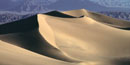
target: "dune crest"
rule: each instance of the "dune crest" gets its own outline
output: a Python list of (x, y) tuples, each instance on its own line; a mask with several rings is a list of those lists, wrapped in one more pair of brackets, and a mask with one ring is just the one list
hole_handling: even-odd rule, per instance
[[(1, 30), (0, 35), (1, 33), (0, 37), (1, 41), (2, 41), (18, 46), (22, 48), (24, 48), (33, 52), (35, 52), (42, 55), (50, 57), (56, 59), (68, 62), (80, 62), (80, 61), (73, 59), (66, 54), (62, 51), (60, 51), (60, 48), (59, 50), (55, 43), (55, 40), (53, 32), (49, 27), (44, 21), (39, 20), (39, 23), (38, 21), (39, 17), (41, 19), (39, 16), (38, 18), (36, 14), (35, 16), (33, 16), (29, 18), (22, 20), (10, 23), (4, 24), (0, 26), (0, 32)], [(43, 18), (42, 20), (44, 20)]]
[[(5, 59), (4, 60), (0, 59), (0, 64), (4, 64), (11, 65), (11, 64), (16, 65), (21, 65), (21, 64), (25, 65), (29, 64), (50, 65), (54, 63), (54, 65), (105, 65), (118, 65), (124, 62), (128, 64), (130, 64), (129, 60), (130, 58), (130, 33), (129, 29), (130, 25), (130, 22), (116, 19), (96, 13), (90, 12), (84, 9), (80, 9), (82, 10), (75, 10), (62, 12), (54, 11), (43, 14), (39, 14), (25, 19), (6, 24), (0, 25), (0, 57)], [(31, 58), (30, 61), (26, 61), (27, 58)], [(43, 64), (42, 61), (46, 61)], [(12, 48), (11, 50), (8, 48)], [(11, 61), (11, 59), (15, 59)], [(8, 64), (6, 63), (4, 62), (8, 62)]]
[(66, 14), (77, 17), (82, 16), (84, 15), (93, 19), (99, 22), (104, 23), (110, 26), (111, 26), (122, 29), (129, 30), (130, 28), (130, 22), (122, 20), (117, 19), (107, 16), (97, 13), (92, 12), (84, 9), (80, 9), (78, 10), (66, 11), (62, 13)]

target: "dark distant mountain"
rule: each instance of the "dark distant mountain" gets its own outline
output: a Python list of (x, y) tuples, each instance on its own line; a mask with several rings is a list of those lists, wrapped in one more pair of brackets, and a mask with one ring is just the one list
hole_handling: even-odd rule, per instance
[(45, 0), (22, 0), (24, 1), (22, 5), (19, 5), (14, 8), (10, 9), (9, 10), (9, 11), (20, 12), (30, 12), (28, 13), (33, 12), (33, 13), (36, 12), (37, 13), (49, 11), (50, 10), (46, 7), (44, 6), (47, 5), (47, 1), (46, 3)]
[(7, 10), (17, 7), (15, 6), (23, 5), (21, 4), (25, 1), (19, 0), (14, 1), (16, 0), (0, 0), (0, 11), (9, 11)]
[(126, 8), (110, 7), (107, 7), (100, 5), (97, 3), (93, 2), (89, 0), (68, 0), (70, 1), (66, 0), (60, 0), (55, 3), (52, 3), (49, 7), (50, 9), (55, 8), (57, 10), (68, 10), (79, 9), (83, 9), (83, 8), (88, 10), (95, 11), (122, 11), (129, 12), (130, 9)]
[[(80, 9), (84, 9), (82, 8), (92, 11), (97, 11), (95, 12), (100, 11), (120, 11), (118, 12), (122, 11), (125, 12), (129, 12), (130, 10), (129, 8), (114, 7), (106, 7), (102, 5), (101, 5), (98, 3), (88, 0), (22, 0), (22, 3), (21, 0), (16, 1), (18, 2), (14, 2), (16, 3), (15, 7), (6, 9), (7, 11), (20, 12), (30, 12), (41, 13), (50, 11), (55, 10), (65, 11), (66, 10)], [(11, 5), (10, 6), (14, 5), (14, 3), (10, 2)]]
[[(15, 21), (21, 19), (26, 18), (35, 14), (40, 13), (44, 13), (54, 10), (64, 11), (68, 10), (81, 9), (86, 9), (92, 11), (99, 12), (103, 14), (117, 18), (126, 20), (130, 20), (130, 10), (129, 8), (115, 7), (107, 7), (95, 2), (88, 0), (0, 0), (0, 24), (2, 24), (8, 22)], [(105, 2), (107, 1), (103, 1), (101, 2)], [(118, 13), (120, 12), (123, 14)], [(18, 14), (15, 13), (17, 12)], [(7, 13), (8, 12), (10, 13)]]
[(130, 8), (130, 0), (89, 0), (103, 6), (110, 7), (115, 7), (126, 8)]
[(19, 20), (27, 18), (34, 15), (36, 14), (24, 14), (12, 13), (3, 13), (1, 14), (0, 12), (0, 25), (3, 24), (16, 21)]

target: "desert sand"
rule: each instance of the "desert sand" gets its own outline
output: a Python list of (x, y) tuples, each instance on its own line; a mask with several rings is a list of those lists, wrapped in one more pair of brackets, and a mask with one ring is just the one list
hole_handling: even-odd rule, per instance
[(130, 30), (129, 32), (130, 26), (130, 22), (122, 20), (117, 19), (100, 14), (88, 11), (84, 9), (67, 11), (62, 12), (54, 11), (42, 14), (35, 15), (26, 19), (21, 20), (6, 24), (0, 25), (0, 65), (125, 65), (123, 64), (129, 65), (130, 63)]

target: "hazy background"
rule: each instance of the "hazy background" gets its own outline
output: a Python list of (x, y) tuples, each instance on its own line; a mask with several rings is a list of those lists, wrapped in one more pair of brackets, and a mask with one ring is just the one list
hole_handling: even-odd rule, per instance
[(24, 12), (44, 12), (52, 10), (65, 10), (80, 9), (84, 8), (86, 9), (94, 11), (122, 11), (129, 12), (130, 8), (130, 0), (0, 0), (0, 11), (9, 11)]
[(126, 20), (130, 20), (130, 0), (0, 0), (0, 24), (2, 24), (6, 22), (10, 22), (25, 18), (29, 17), (30, 16), (34, 15), (38, 13), (43, 13), (55, 10), (62, 11), (77, 9), (85, 9), (96, 12), (107, 15), (108, 16), (109, 16), (120, 19)]

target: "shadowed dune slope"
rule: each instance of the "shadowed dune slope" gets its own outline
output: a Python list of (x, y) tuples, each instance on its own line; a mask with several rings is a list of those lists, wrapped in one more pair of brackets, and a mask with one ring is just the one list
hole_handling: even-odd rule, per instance
[(76, 18), (76, 17), (65, 14), (57, 11), (52, 11), (44, 14), (57, 17), (68, 18)]
[[(35, 64), (44, 65), (50, 65), (54, 63), (54, 65), (123, 65), (123, 63), (130, 64), (130, 32), (129, 30), (124, 30), (119, 28), (122, 28), (129, 29), (130, 25), (129, 26), (129, 22), (112, 18), (110, 17), (95, 13), (86, 11), (87, 10), (82, 9), (80, 10), (75, 10), (63, 12), (55, 12), (55, 11), (44, 14), (40, 14), (21, 20), (14, 22), (1, 25), (0, 26), (0, 60), (0, 64), (6, 64), (6, 60), (9, 64), (6, 65), (11, 65), (11, 63), (15, 65)], [(46, 60), (45, 64), (41, 62)], [(32, 59), (29, 61), (28, 57)], [(2, 58), (4, 58), (4, 60), (1, 59)], [(18, 63), (14, 62), (17, 61)], [(11, 48), (13, 49), (8, 49)], [(58, 61), (61, 60), (63, 61)], [(80, 62), (82, 61), (83, 63)]]
[(129, 30), (130, 28), (130, 22), (122, 20), (117, 19), (107, 16), (101, 14), (88, 11), (84, 9), (79, 9), (81, 10), (75, 10), (62, 12), (65, 14), (66, 14), (77, 17), (82, 16), (84, 15), (93, 19), (99, 22), (101, 22), (114, 27), (122, 29)]
[[(68, 56), (63, 52), (59, 50), (54, 41), (55, 40), (51, 40), (53, 39), (53, 34), (50, 34), (54, 32), (52, 31), (51, 31), (48, 29), (45, 30), (46, 27), (47, 29), (47, 24), (46, 26), (42, 26), (44, 25), (45, 21), (38, 22), (38, 18), (36, 14), (35, 16), (29, 17), (29, 18), (18, 21), (16, 21), (14, 22), (1, 25), (0, 26), (0, 40), (11, 44), (16, 45), (20, 47), (24, 48), (28, 50), (32, 50), (30, 51), (35, 52), (42, 55), (54, 58), (59, 60), (71, 62), (79, 62), (75, 60)], [(43, 25), (39, 25), (38, 23), (43, 24)], [(50, 38), (49, 40), (44, 38)], [(39, 32), (39, 30), (41, 31), (43, 32)], [(50, 36), (47, 36), (48, 34)], [(46, 36), (41, 36), (44, 35)], [(45, 35), (46, 33), (47, 35)]]
[(36, 15), (31, 17), (30, 17), (26, 19), (21, 20), (13, 22), (14, 23), (9, 23), (1, 25), (0, 26), (0, 32), (1, 36), (3, 34), (18, 33), (28, 31), (35, 29), (39, 28), (38, 27), (37, 16)]
[[(105, 24), (101, 21), (97, 21), (97, 20), (92, 18), (92, 17), (85, 16), (81, 18), (65, 18), (59, 17), (49, 16), (42, 14), (37, 15), (42, 19), (44, 19), (50, 27), (54, 32), (55, 37), (55, 41), (57, 45), (61, 50), (65, 52), (69, 55), (75, 58), (77, 58), (81, 60), (90, 61), (93, 63), (91, 64), (104, 65), (109, 65), (106, 61), (110, 62), (111, 64), (111, 60), (113, 60), (120, 63), (124, 62), (123, 59), (130, 59), (130, 32), (129, 30), (125, 30), (119, 28), (126, 28), (130, 26), (126, 24), (127, 21), (118, 20), (120, 24), (118, 26), (117, 23), (118, 21), (114, 22), (112, 18), (112, 21), (110, 17), (109, 18), (105, 20), (107, 21)], [(108, 24), (109, 20), (108, 19), (113, 23), (112, 25)], [(122, 61), (117, 61), (120, 59), (122, 59)], [(87, 13), (83, 12), (85, 13), (81, 12), (81, 13), (85, 14)], [(130, 62), (126, 62), (129, 64), (130, 64)], [(79, 12), (75, 13), (78, 14), (78, 13)], [(71, 12), (70, 15), (72, 14)], [(81, 16), (83, 15), (78, 15)], [(93, 62), (96, 61), (98, 62)], [(116, 65), (118, 64), (113, 64)], [(80, 11), (82, 11), (81, 9)]]
[(46, 56), (38, 54), (34, 52), (27, 50), (23, 48), (21, 48), (17, 46), (10, 44), (6, 42), (0, 41), (0, 65), (76, 65), (76, 63), (71, 63), (65, 62), (50, 58)]

